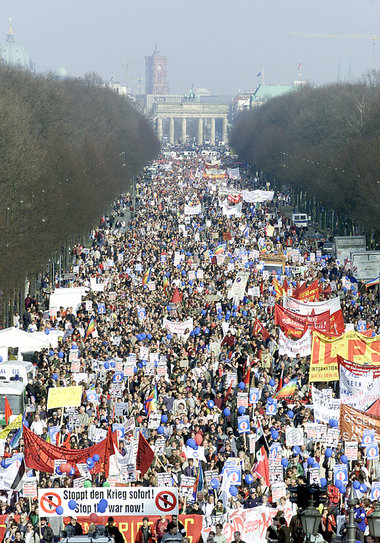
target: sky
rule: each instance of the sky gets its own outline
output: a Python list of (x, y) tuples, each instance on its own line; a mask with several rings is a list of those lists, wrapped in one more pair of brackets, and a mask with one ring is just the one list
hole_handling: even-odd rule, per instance
[[(177, 94), (187, 93), (191, 86), (208, 89), (213, 94), (233, 95), (240, 91), (255, 89), (262, 80), (256, 75), (264, 70), (264, 82), (268, 84), (291, 84), (299, 78), (297, 68), (301, 62), (303, 79), (317, 85), (359, 79), (367, 70), (380, 69), (380, 0), (241, 0), (237, 3), (226, 0), (63, 0), (2, 0), (0, 4), (0, 46), (5, 40), (9, 24), (8, 19), (12, 16), (15, 41), (24, 46), (34, 61), (37, 71), (42, 72), (61, 66), (65, 67), (69, 75), (81, 76), (88, 72), (95, 72), (107, 81), (113, 77), (122, 84), (126, 84), (125, 64), (128, 63), (128, 86), (137, 93), (145, 75), (145, 57), (153, 52), (156, 38), (160, 53), (167, 56), (169, 92)], [(373, 45), (372, 39), (309, 39), (291, 37), (291, 32), (318, 33), (351, 33), (363, 35), (379, 35), (379, 41)]]

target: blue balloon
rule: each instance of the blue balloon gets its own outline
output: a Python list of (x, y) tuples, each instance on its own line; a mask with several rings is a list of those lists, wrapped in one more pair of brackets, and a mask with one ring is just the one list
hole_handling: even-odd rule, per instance
[(108, 370), (110, 366), (109, 362), (105, 362), (104, 365), (104, 369)]
[(94, 461), (90, 456), (86, 461), (86, 463), (89, 469), (92, 469), (94, 466)]
[(111, 367), (111, 368), (115, 368), (116, 366), (115, 362), (113, 361), (110, 363)]
[(194, 439), (190, 438), (186, 441), (186, 445), (191, 448), (195, 449), (197, 444), (196, 443)]
[(172, 334), (167, 334), (167, 339), (170, 341), (172, 338)]
[(315, 462), (315, 459), (313, 457), (309, 457), (307, 461), (307, 463), (309, 466), (313, 466)]
[(219, 486), (219, 480), (216, 478), (212, 478), (210, 482), (210, 485), (213, 489), (217, 489)]
[(50, 357), (54, 356), (54, 350), (50, 350), (49, 352), (49, 356), (52, 356)]
[(233, 309), (235, 312), (238, 308), (238, 307), (235, 303), (235, 305), (233, 305)]
[(340, 458), (340, 460), (343, 464), (347, 464), (348, 463), (348, 459), (346, 455), (342, 455)]
[(293, 454), (298, 455), (300, 455), (301, 451), (301, 450), (299, 446), (295, 446), (294, 448), (293, 446)]
[(223, 411), (223, 413), (225, 417), (229, 417), (231, 413), (230, 409), (226, 407)]
[(157, 429), (157, 433), (160, 434), (160, 435), (164, 433), (164, 428), (161, 426), (160, 425)]
[(271, 387), (275, 386), (275, 382), (274, 379), (270, 379), (269, 384)]
[(248, 314), (246, 310), (245, 311), (244, 309), (242, 313), (245, 318), (247, 315)]
[(245, 477), (245, 481), (247, 485), (252, 484), (254, 479), (252, 475), (251, 474), (247, 474)]
[(72, 350), (78, 350), (78, 347), (74, 342), (71, 347)]
[(58, 374), (54, 373), (52, 375), (53, 380), (57, 381), (59, 377)]
[(343, 486), (343, 482), (340, 480), (336, 480), (334, 484), (337, 489), (338, 487), (339, 491)]
[(222, 313), (222, 308), (219, 307), (217, 313), (220, 314)]
[(211, 410), (215, 405), (214, 401), (210, 399), (207, 403), (207, 405)]
[(284, 468), (288, 468), (287, 467), (289, 463), (289, 462), (287, 458), (282, 458), (281, 460), (281, 464)]
[(327, 479), (325, 478), (321, 478), (320, 480), (320, 484), (322, 488), (325, 488), (327, 485)]
[(161, 417), (161, 422), (163, 423), (167, 423), (168, 419), (168, 416), (165, 414), (164, 413)]
[(92, 456), (94, 462), (97, 462), (101, 459), (100, 458), (99, 454), (94, 454), (93, 457)]
[(334, 428), (335, 427), (337, 426), (337, 421), (334, 419), (330, 419), (329, 422), (330, 427)]
[(366, 483), (365, 485), (364, 483), (360, 485), (360, 492), (364, 493), (367, 492), (367, 488), (368, 489), (366, 485)]
[(74, 500), (72, 499), (68, 501), (68, 505), (69, 509), (74, 510), (75, 510), (77, 506), (77, 502)]
[(192, 286), (193, 284), (193, 280), (189, 280), (189, 285)]
[(169, 313), (171, 310), (171, 306), (169, 305), (168, 304), (166, 308)]
[(295, 418), (294, 417), (294, 412), (291, 410), (290, 409), (287, 413), (287, 416), (291, 419)]
[(199, 335), (201, 331), (199, 326), (197, 326), (194, 331), (196, 335)]
[(29, 428), (29, 422), (26, 420), (24, 420), (24, 426), (28, 428)]
[(229, 489), (230, 496), (231, 495), (235, 497), (238, 493), (238, 489), (235, 486), (231, 486)]
[(339, 490), (340, 494), (344, 495), (346, 491), (346, 486), (342, 485), (342, 486)]
[(272, 405), (274, 400), (273, 399), (270, 395), (267, 399), (267, 403), (268, 405)]
[(356, 480), (353, 483), (353, 487), (355, 490), (359, 490), (360, 488), (360, 482)]
[(7, 464), (5, 460), (3, 459), (0, 463), (1, 466), (4, 470), (7, 466)]
[(71, 467), (70, 471), (69, 472), (69, 476), (74, 476), (75, 474), (75, 468)]
[(55, 470), (55, 473), (58, 475), (62, 475), (62, 473), (59, 466), (57, 466)]
[(62, 515), (64, 510), (63, 511), (63, 507), (61, 506), (57, 506), (55, 512), (56, 510), (56, 514), (58, 515)]
[(245, 407), (244, 406), (240, 406), (238, 409), (238, 414), (240, 415), (244, 415), (245, 411)]
[(58, 357), (62, 359), (63, 357), (64, 359), (64, 352), (63, 351), (59, 351), (58, 353)]
[(48, 335), (49, 335), (50, 331), (49, 329), (45, 329), (45, 334)]
[(263, 307), (263, 303), (260, 301), (259, 300), (259, 304), (258, 304), (261, 309)]
[(273, 429), (271, 431), (271, 435), (273, 439), (273, 440), (277, 440), (279, 437), (279, 432), (277, 430)]
[(330, 448), (326, 448), (325, 452), (325, 456), (328, 458), (330, 458), (332, 455), (332, 449)]
[(207, 312), (204, 308), (201, 312), (201, 313), (204, 317), (207, 313)]
[(246, 387), (245, 383), (244, 382), (240, 382), (239, 384), (239, 388), (240, 390), (244, 390)]
[(150, 334), (147, 334), (147, 339), (150, 340), (152, 339), (152, 334), (148, 333)]
[(217, 320), (222, 320), (223, 318), (224, 317), (220, 314), (218, 314), (217, 318), (219, 319)]
[(143, 341), (144, 340), (146, 339), (146, 334), (145, 333), (141, 333), (141, 337)]
[(233, 311), (232, 316), (235, 317), (237, 316), (237, 312), (235, 311)]

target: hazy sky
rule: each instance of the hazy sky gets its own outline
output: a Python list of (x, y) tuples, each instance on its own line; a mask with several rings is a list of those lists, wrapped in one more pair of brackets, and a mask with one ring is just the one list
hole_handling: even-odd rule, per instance
[(125, 86), (125, 70), (122, 65), (128, 60), (130, 85), (136, 92), (139, 78), (145, 75), (145, 56), (152, 53), (156, 37), (160, 52), (168, 57), (168, 74), (170, 93), (186, 93), (191, 86), (206, 88), (216, 94), (234, 94), (239, 90), (255, 88), (260, 79), (255, 75), (264, 68), (266, 83), (291, 84), (297, 77), (297, 65), (302, 62), (302, 77), (316, 84), (336, 82), (339, 72), (343, 80), (359, 78), (367, 69), (380, 68), (380, 38), (374, 47), (372, 40), (300, 39), (290, 37), (291, 32), (380, 34), (380, 0), (242, 0), (235, 2), (224, 0), (79, 0), (2, 0), (0, 6), (0, 44), (5, 41), (9, 17), (12, 16), (15, 39), (27, 49), (39, 72), (63, 65), (70, 75), (79, 76), (93, 70), (107, 80), (113, 75)]

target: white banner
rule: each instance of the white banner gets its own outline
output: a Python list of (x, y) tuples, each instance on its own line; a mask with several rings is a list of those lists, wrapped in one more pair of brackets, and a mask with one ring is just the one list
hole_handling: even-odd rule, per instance
[(236, 297), (239, 301), (243, 299), (245, 291), (249, 276), (249, 272), (239, 272), (237, 275), (231, 288), (228, 292), (228, 299)]
[(235, 168), (227, 168), (227, 173), (230, 179), (239, 180), (240, 178), (240, 174), (239, 167)]
[[(227, 543), (234, 543), (234, 532), (239, 531), (241, 535), (241, 539), (246, 543), (266, 543), (266, 532), (274, 517), (278, 512), (277, 508), (272, 508), (264, 506), (259, 506), (252, 509), (240, 509), (232, 510), (227, 521), (219, 520), (224, 517), (212, 517), (216, 523), (221, 522), (223, 525), (222, 533), (226, 538)], [(208, 518), (204, 516), (204, 527), (202, 531), (203, 541), (207, 541), (207, 537), (211, 530), (215, 530), (214, 526), (206, 526)], [(284, 516), (288, 524), (293, 515), (291, 506), (286, 505), (283, 510)]]
[[(178, 492), (176, 488), (155, 487), (125, 487), (121, 488), (103, 487), (83, 488), (70, 488), (38, 489), (38, 495), (39, 513), (40, 517), (46, 517), (57, 516), (57, 507), (62, 507), (63, 511), (61, 517), (76, 515), (89, 515), (94, 512), (99, 516), (138, 515), (148, 515), (178, 514)], [(72, 500), (77, 503), (75, 509), (70, 508), (68, 503)], [(99, 511), (98, 506), (102, 499), (106, 508)]]
[(186, 333), (190, 333), (193, 329), (193, 318), (190, 318), (185, 321), (181, 322), (177, 321), (170, 321), (164, 317), (163, 322), (163, 328), (165, 328), (169, 333), (174, 334), (183, 335)]
[(348, 405), (360, 411), (364, 411), (370, 407), (380, 396), (380, 380), (376, 379), (367, 389), (352, 396), (341, 398), (341, 403)]
[(314, 418), (316, 422), (320, 422), (329, 423), (330, 419), (334, 419), (339, 421), (340, 413), (340, 400), (332, 398), (331, 394), (327, 394), (322, 391), (318, 390), (316, 387), (312, 386), (312, 399), (314, 411)]
[(229, 217), (233, 216), (240, 217), (242, 216), (242, 202), (234, 206), (229, 206), (227, 201), (225, 200), (224, 199), (223, 206), (223, 215)]
[(330, 315), (338, 311), (341, 307), (340, 302), (340, 298), (336, 297), (332, 299), (321, 302), (309, 302), (305, 303), (296, 299), (288, 297), (283, 297), (283, 305), (285, 308), (302, 315), (308, 315), (312, 313), (316, 315), (320, 314), (326, 311), (330, 311)]
[(274, 191), (257, 190), (251, 191), (245, 190), (241, 192), (244, 201), (248, 203), (255, 203), (259, 202), (270, 201), (272, 200), (274, 195)]
[(202, 210), (201, 209), (201, 203), (198, 204), (194, 206), (185, 204), (184, 207), (184, 214), (188, 216), (200, 214)]
[(342, 365), (340, 365), (340, 378), (339, 382), (340, 396), (341, 400), (351, 396), (354, 396), (361, 393), (365, 393), (368, 389), (373, 383), (373, 374), (370, 370), (362, 375), (356, 375), (350, 371)]
[(307, 330), (301, 338), (297, 340), (293, 340), (289, 338), (279, 329), (279, 355), (287, 355), (291, 358), (295, 358), (298, 353), (302, 357), (310, 356), (311, 352), (311, 335), (310, 330)]

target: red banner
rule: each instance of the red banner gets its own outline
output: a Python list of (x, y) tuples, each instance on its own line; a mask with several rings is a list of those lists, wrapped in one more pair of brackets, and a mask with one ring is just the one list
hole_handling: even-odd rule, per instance
[[(136, 535), (142, 523), (143, 517), (118, 516), (114, 516), (115, 524), (119, 529), (123, 536), (126, 543), (135, 543)], [(198, 543), (202, 530), (202, 521), (203, 517), (200, 515), (180, 515), (179, 519), (185, 527), (186, 533), (190, 540), (190, 543)], [(76, 518), (83, 528), (84, 533), (86, 534), (91, 523), (88, 517), (80, 517)], [(5, 533), (5, 521), (8, 515), (0, 515), (0, 540), (3, 540)], [(107, 521), (107, 517), (98, 517), (99, 521), (97, 524), (101, 524), (105, 525)], [(154, 523), (159, 517), (155, 517), (151, 516), (148, 523), (153, 527)], [(65, 525), (69, 523), (69, 518), (64, 518)]]
[(357, 376), (365, 375), (370, 370), (373, 374), (373, 378), (376, 379), (380, 377), (380, 366), (366, 365), (351, 362), (345, 359), (338, 355), (337, 358), (338, 364), (343, 366), (346, 369), (352, 373)]
[(330, 333), (330, 312), (326, 311), (317, 315), (301, 315), (284, 308), (277, 303), (275, 306), (275, 324), (279, 326), (286, 334), (299, 339), (304, 333), (307, 328), (312, 329), (328, 334)]
[(263, 338), (265, 342), (270, 336), (269, 332), (267, 330), (260, 321), (256, 318), (255, 321), (253, 329), (253, 333), (254, 335), (258, 335), (260, 332)]
[(73, 450), (51, 444), (46, 442), (24, 426), (23, 433), (25, 448), (24, 454), (26, 467), (38, 470), (47, 473), (54, 473), (54, 460), (64, 460), (74, 468), (76, 469), (76, 475), (80, 475), (76, 465), (79, 463), (86, 463), (87, 459), (95, 454), (99, 455), (100, 459), (94, 466), (90, 473), (104, 473), (108, 478), (109, 470), (109, 461), (110, 455), (114, 453), (114, 447), (117, 447), (117, 441), (116, 432), (112, 433), (110, 427), (106, 438), (95, 445), (84, 449), (75, 449)]
[(293, 297), (304, 302), (315, 302), (319, 301), (320, 290), (319, 287), (318, 279), (315, 279), (307, 288), (305, 283), (300, 287), (293, 292)]

